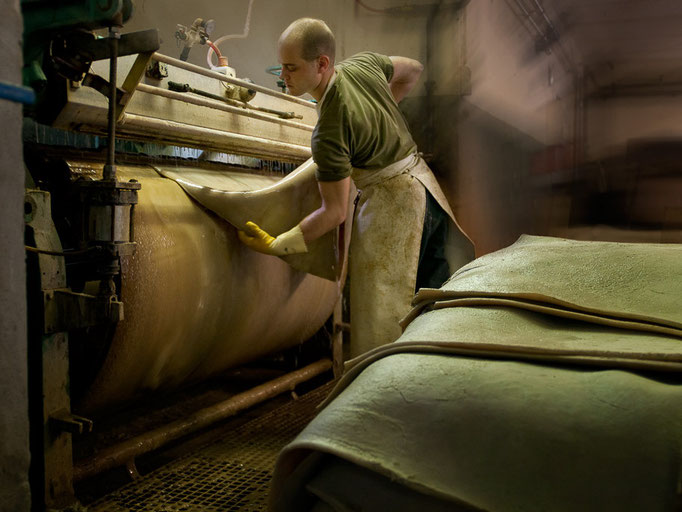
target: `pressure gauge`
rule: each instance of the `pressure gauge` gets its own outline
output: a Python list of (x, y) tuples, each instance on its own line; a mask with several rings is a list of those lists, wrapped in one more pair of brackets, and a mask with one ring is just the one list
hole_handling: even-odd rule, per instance
[(204, 26), (205, 31), (208, 36), (212, 33), (215, 27), (215, 21), (211, 19), (205, 21), (202, 25)]

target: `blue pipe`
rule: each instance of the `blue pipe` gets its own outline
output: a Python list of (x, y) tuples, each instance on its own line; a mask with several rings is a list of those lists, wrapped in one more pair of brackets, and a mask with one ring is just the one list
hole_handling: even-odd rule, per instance
[(275, 66), (270, 66), (265, 69), (266, 72), (273, 75), (278, 76), (280, 76), (282, 67), (281, 65), (273, 65)]
[(15, 102), (27, 104), (33, 104), (35, 101), (35, 94), (32, 88), (23, 86), (10, 84), (2, 81), (0, 81), (0, 99), (3, 99)]

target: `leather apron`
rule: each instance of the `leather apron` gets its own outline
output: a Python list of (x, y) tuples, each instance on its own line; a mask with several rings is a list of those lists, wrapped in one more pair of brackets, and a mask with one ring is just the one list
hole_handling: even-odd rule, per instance
[(350, 356), (355, 357), (371, 349), (395, 341), (402, 332), (399, 322), (410, 310), (415, 288), (426, 204), (427, 189), (451, 219), (445, 255), (452, 273), (475, 257), (473, 244), (457, 223), (453, 213), (434, 175), (421, 157), (415, 153), (381, 170), (369, 170), (353, 168), (351, 176), (360, 192), (355, 211), (350, 250), (350, 316), (351, 329)]

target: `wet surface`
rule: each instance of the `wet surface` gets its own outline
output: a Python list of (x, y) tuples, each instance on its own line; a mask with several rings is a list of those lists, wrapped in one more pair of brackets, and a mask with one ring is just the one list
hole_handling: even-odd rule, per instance
[(90, 512), (114, 512), (239, 511), (265, 511), (272, 469), (280, 449), (295, 437), (317, 412), (316, 407), (328, 393), (331, 383), (327, 383), (295, 399), (290, 396), (270, 402), (251, 414), (234, 420), (206, 435), (175, 449), (185, 452), (178, 459), (151, 471), (138, 480), (93, 501), (93, 489), (88, 496), (81, 494), (81, 500), (87, 504)]

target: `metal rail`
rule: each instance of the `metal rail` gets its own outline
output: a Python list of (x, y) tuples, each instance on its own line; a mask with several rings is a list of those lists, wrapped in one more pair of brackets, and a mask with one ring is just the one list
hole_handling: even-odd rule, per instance
[(300, 129), (312, 132), (314, 127), (299, 122), (287, 120), (239, 107), (230, 105), (213, 100), (204, 99), (187, 93), (182, 93), (143, 84), (138, 84), (136, 89), (141, 92), (152, 94), (195, 105), (202, 106), (252, 118), (266, 121), (281, 125)]
[(103, 471), (126, 464), (134, 466), (134, 457), (155, 450), (172, 441), (192, 433), (284, 392), (293, 390), (295, 386), (327, 371), (333, 366), (329, 359), (323, 359), (305, 367), (248, 390), (220, 403), (200, 410), (188, 416), (119, 444), (100, 451), (97, 455), (74, 465), (73, 481), (80, 481), (93, 476)]
[(255, 84), (242, 80), (230, 77), (220, 73), (206, 69), (202, 67), (164, 55), (157, 52), (152, 55), (152, 58), (160, 62), (212, 78), (249, 89), (258, 91), (264, 94), (295, 103), (311, 108), (315, 108), (315, 104), (311, 102), (289, 95)]
[[(310, 147), (297, 144), (283, 142), (264, 138), (191, 125), (173, 121), (126, 113), (119, 127), (119, 131), (129, 137), (144, 138), (155, 141), (166, 141), (176, 144), (180, 142), (189, 146), (204, 149), (233, 152), (244, 155), (259, 158), (276, 158), (288, 161), (298, 161), (308, 159), (311, 155)], [(83, 127), (96, 131), (94, 126), (86, 125)]]

